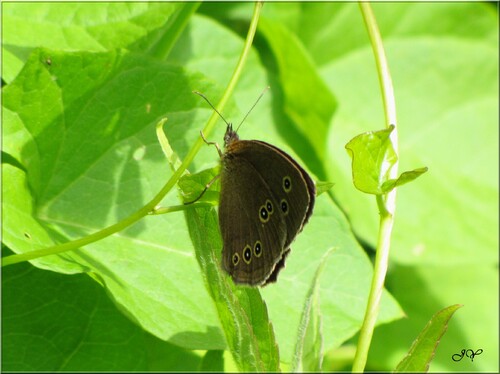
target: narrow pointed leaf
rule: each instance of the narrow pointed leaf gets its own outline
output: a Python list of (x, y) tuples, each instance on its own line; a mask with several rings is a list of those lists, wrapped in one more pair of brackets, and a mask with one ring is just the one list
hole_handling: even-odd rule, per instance
[(329, 191), (335, 184), (336, 183), (319, 181), (317, 182), (316, 183), (316, 196), (318, 196), (325, 192)]
[(323, 357), (322, 350), (322, 338), (321, 317), (319, 301), (319, 278), (326, 262), (333, 249), (330, 249), (323, 257), (317, 269), (308, 292), (301, 319), (292, 365), (292, 372), (317, 371), (321, 371), (321, 366)]
[(414, 180), (426, 172), (427, 172), (428, 168), (426, 166), (421, 168), (415, 169), (411, 171), (407, 171), (402, 173), (397, 179), (391, 179), (383, 183), (381, 187), (384, 193), (390, 192), (393, 188), (397, 187)]
[(235, 286), (227, 275), (223, 273), (220, 264), (220, 249), (222, 245), (217, 225), (217, 218), (214, 209), (196, 209), (186, 212), (187, 222), (196, 253), (196, 257), (201, 267), (206, 286), (214, 302), (225, 336), (229, 348), (240, 371), (247, 372), (262, 371), (279, 371), (279, 354), (272, 326), (268, 318), (267, 308), (257, 288), (252, 288)]
[(434, 356), (438, 345), (443, 335), (447, 329), (448, 323), (455, 311), (463, 305), (456, 304), (441, 310), (434, 315), (413, 343), (407, 355), (397, 366), (394, 372), (407, 372), (411, 371), (426, 372), (428, 371), (430, 363)]

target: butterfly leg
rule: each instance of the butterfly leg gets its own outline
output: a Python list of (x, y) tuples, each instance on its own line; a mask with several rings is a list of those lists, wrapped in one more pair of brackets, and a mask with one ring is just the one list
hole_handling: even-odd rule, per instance
[(220, 174), (218, 174), (209, 182), (206, 185), (204, 189), (198, 197), (194, 200), (189, 202), (185, 202), (184, 205), (187, 205), (192, 204), (199, 200), (204, 194), (211, 186), (220, 176)]
[(216, 148), (218, 152), (220, 158), (221, 157), (222, 159), (222, 153), (218, 144), (219, 143), (213, 142), (211, 142), (207, 141), (202, 131), (200, 131), (200, 134), (204, 142), (208, 145), (214, 145)]

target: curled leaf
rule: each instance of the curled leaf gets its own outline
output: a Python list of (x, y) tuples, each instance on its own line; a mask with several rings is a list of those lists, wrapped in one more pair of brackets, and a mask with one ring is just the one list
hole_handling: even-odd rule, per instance
[(366, 132), (355, 137), (344, 146), (352, 159), (352, 168), (353, 182), (357, 189), (366, 193), (378, 195), (384, 194), (396, 187), (402, 185), (411, 181), (427, 171), (425, 167), (402, 173), (397, 179), (389, 179), (391, 170), (397, 162), (398, 158), (390, 138), (391, 133), (396, 126), (392, 125), (388, 128), (383, 130)]

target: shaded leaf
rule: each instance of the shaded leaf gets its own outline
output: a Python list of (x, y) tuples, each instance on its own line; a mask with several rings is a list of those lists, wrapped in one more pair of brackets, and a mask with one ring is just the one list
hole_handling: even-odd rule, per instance
[(301, 133), (303, 138), (308, 140), (321, 161), (324, 157), (326, 136), (328, 125), (336, 108), (336, 100), (318, 75), (313, 62), (300, 40), (284, 26), (277, 22), (271, 22), (264, 17), (259, 21), (259, 30), (268, 42), (277, 65), (277, 75), (280, 81), (280, 87), (283, 91), (283, 111), (294, 123)]
[(224, 351), (220, 350), (212, 350), (206, 352), (201, 361), (198, 371), (205, 372), (224, 372), (224, 359), (223, 355)]
[[(2, 269), (2, 370), (7, 371), (44, 371), (48, 372), (71, 371), (169, 371), (196, 370), (200, 357), (193, 353), (167, 343), (151, 335), (123, 315), (107, 296), (102, 287), (84, 274), (70, 276), (41, 270), (26, 263)], [(4, 247), (1, 252), (10, 252)]]

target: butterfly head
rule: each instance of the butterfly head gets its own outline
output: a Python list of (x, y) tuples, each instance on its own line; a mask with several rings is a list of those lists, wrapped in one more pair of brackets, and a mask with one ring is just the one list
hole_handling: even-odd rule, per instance
[(225, 147), (227, 147), (236, 141), (238, 141), (239, 140), (239, 136), (237, 134), (235, 130), (233, 130), (232, 123), (229, 123), (226, 130), (224, 137), (224, 143)]

